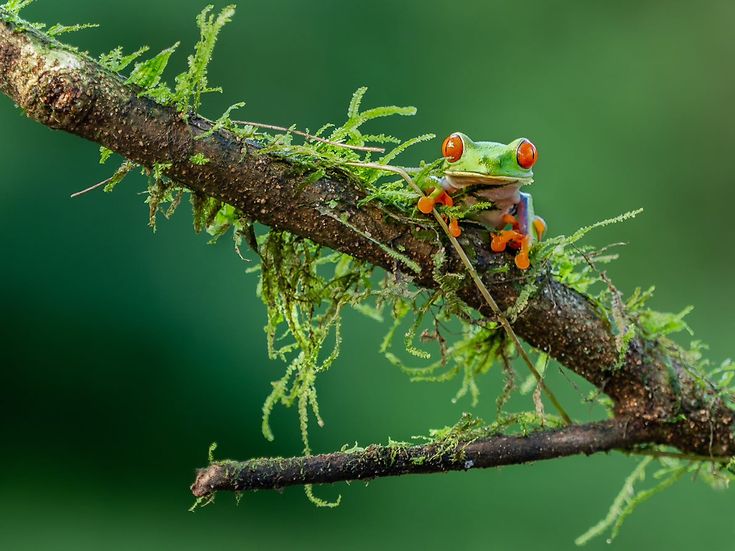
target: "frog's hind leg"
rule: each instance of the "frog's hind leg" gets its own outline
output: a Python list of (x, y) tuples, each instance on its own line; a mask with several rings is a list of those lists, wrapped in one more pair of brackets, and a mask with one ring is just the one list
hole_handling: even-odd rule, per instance
[(531, 196), (525, 193), (520, 193), (520, 199), (515, 208), (515, 214), (507, 213), (503, 215), (501, 221), (504, 227), (509, 226), (513, 229), (504, 229), (492, 235), (491, 248), (494, 252), (504, 251), (508, 245), (518, 251), (515, 257), (515, 265), (522, 270), (530, 268), (530, 250), (534, 240), (540, 240), (546, 229), (546, 224), (540, 217), (536, 217), (534, 213)]
[(515, 230), (502, 230), (496, 233), (493, 233), (491, 239), (491, 250), (494, 252), (503, 252), (509, 244), (513, 244), (519, 242), (523, 239), (523, 235)]

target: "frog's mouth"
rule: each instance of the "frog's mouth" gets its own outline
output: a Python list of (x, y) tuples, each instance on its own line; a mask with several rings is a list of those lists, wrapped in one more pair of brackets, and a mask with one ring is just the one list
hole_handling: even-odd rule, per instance
[(513, 184), (524, 185), (529, 184), (533, 182), (533, 178), (529, 177), (499, 176), (489, 175), (473, 172), (451, 171), (446, 171), (445, 176), (454, 187), (463, 187), (471, 185), (482, 185), (501, 186)]

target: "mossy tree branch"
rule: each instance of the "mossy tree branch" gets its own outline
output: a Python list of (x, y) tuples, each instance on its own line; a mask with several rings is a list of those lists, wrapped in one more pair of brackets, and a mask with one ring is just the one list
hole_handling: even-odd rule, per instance
[(607, 422), (568, 426), (560, 430), (535, 432), (525, 437), (499, 435), (467, 442), (458, 442), (447, 446), (436, 443), (410, 446), (401, 444), (385, 446), (375, 445), (362, 449), (302, 457), (255, 459), (243, 462), (221, 461), (199, 470), (191, 491), (197, 497), (204, 497), (220, 490), (243, 491), (280, 488), (293, 485), (330, 483), (411, 474), (422, 474), (504, 466), (580, 454), (588, 454), (624, 448), (656, 439), (656, 430), (649, 426), (636, 427), (621, 420), (611, 420)]
[[(213, 123), (194, 114), (184, 117), (174, 109), (138, 96), (139, 90), (85, 56), (74, 52), (33, 29), (20, 29), (0, 9), (0, 90), (14, 101), (31, 118), (51, 128), (67, 131), (102, 145), (145, 167), (167, 164), (166, 175), (195, 191), (234, 205), (252, 219), (272, 227), (288, 231), (392, 271), (406, 270), (380, 243), (401, 251), (423, 269), (414, 278), (416, 285), (433, 289), (437, 284), (431, 271), (438, 244), (423, 238), (417, 227), (386, 216), (385, 210), (372, 204), (357, 207), (364, 194), (356, 178), (336, 169), (304, 187), (303, 168), (280, 156), (257, 154), (258, 144), (243, 142), (225, 130), (207, 134)], [(527, 439), (502, 437), (472, 444), (475, 464), (483, 464), (482, 455), (488, 453), (485, 466), (609, 449), (642, 442), (674, 445), (685, 452), (717, 456), (735, 455), (734, 414), (712, 390), (698, 383), (676, 358), (668, 357), (655, 342), (634, 338), (622, 365), (616, 367), (618, 353), (611, 327), (587, 298), (544, 274), (538, 275), (538, 290), (514, 324), (515, 331), (531, 345), (545, 351), (613, 398), (617, 422), (587, 427), (572, 427), (559, 432), (531, 436)], [(475, 267), (503, 309), (514, 304), (524, 281), (516, 270), (503, 271), (510, 258), (489, 252), (487, 232), (469, 228), (462, 235), (462, 245), (474, 254)], [(221, 468), (214, 464), (212, 473), (199, 475), (198, 480), (221, 480), (213, 489), (234, 489), (245, 482), (221, 476)], [(341, 478), (401, 474), (375, 467), (358, 476), (350, 468), (352, 456), (334, 456), (345, 464)], [(458, 293), (467, 304), (487, 314), (482, 297), (470, 283)], [(457, 257), (448, 249), (447, 271), (463, 272)], [(307, 460), (288, 460), (290, 465), (317, 465), (321, 455)], [(439, 461), (433, 470), (448, 470), (455, 464)], [(405, 453), (410, 457), (430, 449), (416, 446)], [(189, 160), (199, 154), (210, 161), (196, 165)], [(270, 487), (284, 484), (276, 477)], [(541, 446), (534, 455), (531, 450), (536, 443)], [(545, 439), (556, 444), (545, 448)]]

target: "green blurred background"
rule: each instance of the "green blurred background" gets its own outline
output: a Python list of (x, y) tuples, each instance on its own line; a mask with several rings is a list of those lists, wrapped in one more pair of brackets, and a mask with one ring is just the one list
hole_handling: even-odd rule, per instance
[[(318, 489), (320, 497), (344, 496), (337, 510), (315, 509), (299, 489), (246, 495), (238, 507), (231, 495), (221, 495), (214, 506), (189, 514), (193, 469), (206, 463), (207, 445), (219, 441), (219, 458), (300, 453), (295, 411), (276, 410), (274, 444), (259, 435), (261, 403), (284, 366), (265, 357), (264, 311), (255, 295), (256, 276), (246, 275), (227, 238), (215, 247), (193, 234), (184, 209), (154, 235), (147, 227), (142, 178), (129, 179), (110, 195), (99, 192), (71, 201), (69, 194), (107, 177), (113, 167), (96, 165), (97, 146), (24, 119), (7, 98), (0, 98), (0, 226), (4, 245), (0, 262), (1, 358), (0, 548), (7, 549), (248, 549), (417, 548), (570, 549), (576, 536), (603, 516), (634, 462), (619, 455), (574, 458), (504, 469), (396, 479)], [(326, 121), (341, 121), (352, 90), (368, 84), (367, 104), (416, 104), (419, 116), (372, 127), (404, 136), (461, 130), (478, 139), (509, 140), (523, 134), (537, 143), (540, 153), (534, 197), (553, 235), (640, 206), (646, 211), (639, 219), (594, 233), (590, 243), (630, 242), (610, 272), (623, 291), (656, 283), (655, 307), (668, 311), (695, 304), (690, 323), (718, 362), (732, 352), (735, 251), (730, 217), (735, 194), (729, 165), (735, 145), (733, 2), (431, 1), (241, 1), (235, 21), (223, 31), (209, 80), (226, 91), (207, 100), (205, 114), (215, 117), (234, 101), (247, 100), (243, 118), (313, 128)], [(318, 385), (326, 428), (313, 431), (314, 449), (324, 452), (356, 440), (362, 443), (406, 438), (455, 421), (470, 403), (451, 404), (456, 385), (412, 384), (375, 351), (386, 327), (348, 313), (343, 356)], [(68, 36), (68, 41), (96, 54), (120, 44), (128, 51), (147, 43), (156, 51), (182, 40), (171, 74), (180, 71), (197, 34), (193, 21), (204, 0), (38, 1), (24, 15), (48, 23), (98, 22), (103, 28)], [(614, 545), (619, 548), (735, 549), (734, 493), (716, 492), (688, 479), (637, 510)], [(482, 381), (482, 401), (472, 412), (491, 420), (501, 379), (496, 372)], [(437, 157), (440, 139), (416, 148), (403, 162)], [(568, 402), (578, 401), (576, 391), (555, 372), (552, 383)], [(580, 406), (578, 417), (594, 414)]]

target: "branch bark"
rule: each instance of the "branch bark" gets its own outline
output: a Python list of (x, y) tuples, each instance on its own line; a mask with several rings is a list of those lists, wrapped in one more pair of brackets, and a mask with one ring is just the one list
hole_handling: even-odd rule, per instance
[(524, 463), (579, 454), (590, 454), (628, 447), (646, 442), (655, 437), (658, 429), (648, 426), (633, 427), (625, 420), (611, 420), (606, 422), (571, 426), (553, 431), (541, 431), (525, 436), (508, 436), (500, 435), (468, 442), (461, 442), (446, 446), (439, 444), (408, 446), (385, 446), (373, 445), (360, 450), (291, 458), (255, 459), (243, 462), (221, 461), (199, 470), (191, 490), (196, 497), (203, 497), (220, 490), (246, 491), (264, 489), (274, 489), (303, 484), (319, 484), (413, 474), (421, 474), (485, 468)]
[[(0, 9), (0, 89), (31, 118), (47, 126), (69, 132), (110, 148), (132, 161), (150, 167), (157, 163), (171, 163), (167, 175), (194, 191), (215, 197), (237, 207), (251, 218), (271, 227), (288, 231), (392, 271), (406, 270), (398, 261), (388, 255), (378, 242), (399, 250), (424, 269), (414, 279), (417, 286), (436, 287), (432, 272), (434, 254), (446, 244), (424, 240), (417, 228), (386, 216), (384, 209), (375, 205), (356, 206), (364, 195), (359, 182), (347, 173), (336, 170), (304, 189), (301, 168), (281, 157), (256, 154), (258, 144), (239, 141), (229, 132), (221, 130), (199, 140), (212, 126), (211, 122), (194, 114), (186, 119), (174, 110), (138, 96), (137, 90), (90, 59), (31, 29), (18, 29)], [(544, 274), (538, 276), (538, 291), (515, 322), (514, 330), (532, 346), (545, 351), (613, 398), (615, 416), (631, 427), (623, 439), (611, 424), (595, 425), (597, 433), (584, 426), (523, 439), (508, 437), (470, 445), (477, 465), (487, 454), (487, 467), (504, 457), (515, 457), (516, 463), (532, 459), (527, 447), (548, 438), (557, 443), (537, 458), (548, 458), (551, 448), (558, 456), (606, 449), (642, 441), (674, 445), (685, 452), (720, 456), (735, 455), (734, 414), (711, 389), (699, 385), (677, 358), (668, 357), (656, 343), (637, 338), (632, 341), (623, 365), (616, 368), (617, 352), (612, 329), (587, 298)], [(466, 250), (473, 252), (477, 270), (502, 308), (507, 308), (516, 301), (524, 277), (516, 269), (498, 270), (509, 263), (509, 257), (489, 251), (487, 232), (466, 227), (461, 240)], [(488, 315), (482, 297), (470, 283), (458, 293), (467, 304)], [(217, 467), (209, 480), (232, 481), (230, 487), (219, 481), (213, 489), (236, 489), (232, 477), (217, 475)], [(354, 456), (336, 455), (342, 461), (344, 477), (357, 476), (351, 469)], [(448, 271), (461, 272), (463, 266), (448, 247)], [(316, 469), (322, 456), (289, 462)], [(205, 165), (193, 165), (188, 159), (199, 152), (211, 160)], [(452, 466), (439, 462), (435, 470), (447, 470)], [(379, 476), (382, 471), (377, 467), (365, 475)], [(588, 446), (600, 441), (611, 443), (597, 448)], [(347, 218), (354, 232), (338, 220)], [(601, 436), (605, 430), (612, 431), (607, 439)]]

